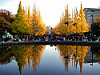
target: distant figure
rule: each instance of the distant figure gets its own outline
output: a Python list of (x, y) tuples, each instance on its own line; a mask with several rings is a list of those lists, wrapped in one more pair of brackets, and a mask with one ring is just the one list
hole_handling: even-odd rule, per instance
[(48, 35), (45, 40), (46, 41), (48, 41)]
[(16, 37), (15, 35), (15, 39), (16, 41)]
[(30, 41), (30, 37), (28, 37), (28, 41)]
[(63, 39), (65, 42), (65, 37)]
[(4, 43), (4, 36), (2, 36), (3, 40)]

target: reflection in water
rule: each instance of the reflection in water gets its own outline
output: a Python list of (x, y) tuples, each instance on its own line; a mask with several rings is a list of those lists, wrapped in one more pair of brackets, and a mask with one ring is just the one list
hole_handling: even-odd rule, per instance
[(10, 48), (12, 47), (4, 48), (0, 49), (0, 62), (1, 66), (2, 64), (6, 64), (10, 63), (14, 58), (17, 62), (19, 67), (20, 75), (22, 72), (22, 68), (23, 70), (26, 66), (27, 69), (27, 64), (28, 62), (28, 66), (30, 69), (30, 64), (32, 60), (32, 63), (34, 74), (36, 70), (36, 66), (37, 64), (39, 68), (39, 65), (43, 51), (45, 48), (46, 47), (42, 45), (34, 46), (36, 45), (32, 45), (30, 46), (17, 46)]
[(2, 65), (10, 63), (13, 58), (12, 59), (12, 54), (11, 47), (6, 47), (8, 48), (0, 48), (0, 64)]
[(86, 56), (85, 59), (85, 63), (92, 63), (90, 65), (94, 66), (93, 65), (93, 63), (95, 63), (99, 62), (100, 64), (100, 47), (91, 47), (91, 50), (88, 51)]
[[(89, 63), (90, 67), (91, 65), (94, 66), (96, 65), (92, 65), (95, 63), (100, 62), (100, 47), (94, 47), (84, 46), (80, 46), (64, 45), (57, 45), (56, 47), (52, 46), (51, 47), (54, 47), (54, 50), (55, 56), (54, 54), (53, 56), (53, 52), (52, 52), (53, 50), (51, 51), (51, 54), (49, 49), (47, 50), (46, 51), (46, 55), (45, 52), (43, 57), (47, 57), (47, 59), (44, 59), (44, 63), (45, 61), (49, 61), (48, 63), (49, 64), (44, 66), (47, 66), (49, 65), (54, 66), (54, 65), (50, 64), (54, 61), (58, 62), (61, 60), (52, 60), (52, 57), (57, 57), (56, 56), (57, 53), (56, 54), (55, 52), (58, 52), (59, 51), (58, 55), (60, 52), (60, 57), (62, 60), (62, 64), (63, 62), (66, 68), (67, 72), (65, 72), (65, 74), (68, 73), (68, 70), (71, 65), (72, 65), (72, 66), (71, 71), (72, 69), (72, 68), (77, 69), (78, 69), (78, 65), (80, 69), (80, 73), (82, 73), (83, 64), (85, 63)], [(40, 45), (34, 46), (36, 45), (25, 46), (25, 45), (23, 46), (17, 46), (4, 48), (0, 48), (0, 65), (4, 65), (12, 62), (12, 60), (16, 60), (17, 64), (18, 65), (20, 74), (22, 74), (22, 70), (26, 68), (26, 69), (29, 68), (30, 70), (32, 65), (33, 71), (31, 71), (35, 73), (36, 71), (36, 67), (38, 66), (39, 68), (40, 60), (42, 63), (41, 65), (43, 65), (43, 61), (42, 62), (41, 59), (42, 54), (45, 49), (45, 46), (44, 45)], [(49, 55), (48, 54), (49, 52), (51, 58), (48, 59)], [(51, 69), (55, 67), (51, 67), (49, 66), (48, 68), (52, 68)], [(60, 66), (61, 64), (58, 66), (61, 67), (63, 66)], [(47, 72), (49, 71), (45, 72), (48, 74)], [(51, 60), (52, 62), (50, 62)], [(54, 70), (53, 72), (55, 72)], [(42, 68), (43, 70), (43, 67)], [(50, 59), (50, 61), (49, 60)]]
[(68, 72), (68, 68), (71, 61), (72, 63), (72, 67), (74, 64), (74, 68), (77, 68), (78, 62), (80, 66), (80, 74), (82, 72), (83, 62), (84, 64), (84, 59), (86, 55), (87, 51), (91, 48), (88, 46), (78, 46), (64, 45), (58, 45), (57, 47), (60, 52), (60, 59), (62, 56), (62, 62), (64, 62), (67, 69), (67, 73)]

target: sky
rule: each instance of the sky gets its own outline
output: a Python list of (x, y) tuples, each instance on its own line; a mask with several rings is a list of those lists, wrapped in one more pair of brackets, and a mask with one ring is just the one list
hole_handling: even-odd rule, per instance
[(0, 0), (0, 9), (6, 9), (10, 11), (14, 14), (16, 14), (18, 9), (19, 2), (22, 1), (22, 5), (26, 8), (30, 5), (31, 11), (32, 14), (33, 5), (35, 4), (38, 10), (39, 8), (41, 15), (42, 19), (46, 26), (48, 26), (55, 27), (58, 23), (60, 20), (60, 16), (63, 15), (61, 14), (65, 12), (65, 9), (67, 6), (68, 3), (69, 9), (70, 14), (72, 10), (73, 9), (77, 7), (79, 11), (81, 4), (82, 2), (83, 6), (83, 10), (85, 8), (99, 8), (100, 6), (100, 0)]

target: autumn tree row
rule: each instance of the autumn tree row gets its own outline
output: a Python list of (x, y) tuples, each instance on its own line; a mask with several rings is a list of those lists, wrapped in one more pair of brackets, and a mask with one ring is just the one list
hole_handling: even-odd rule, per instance
[(66, 67), (67, 67), (67, 73), (68, 71), (69, 64), (71, 64), (71, 58), (72, 60), (72, 66), (74, 61), (74, 67), (75, 65), (74, 69), (76, 67), (77, 68), (78, 63), (80, 67), (80, 74), (82, 71), (84, 60), (84, 59), (86, 56), (86, 54), (90, 48), (89, 46), (78, 46), (64, 45), (57, 45), (57, 48), (60, 52), (60, 57), (62, 58), (62, 62), (64, 62)]
[(32, 16), (30, 13), (30, 5), (28, 8), (28, 14), (27, 11), (26, 12), (23, 6), (22, 8), (21, 0), (19, 6), (16, 16), (15, 14), (15, 19), (13, 23), (12, 24), (11, 29), (12, 27), (12, 32), (15, 33), (23, 35), (24, 34), (30, 34), (30, 33), (34, 35), (35, 36), (41, 36), (47, 33), (47, 29), (45, 25), (42, 21), (39, 9), (38, 12), (35, 5), (34, 4)]
[[(4, 10), (8, 12), (8, 13), (3, 13), (5, 12), (0, 11), (0, 35), (2, 35), (5, 31), (6, 30), (11, 33), (11, 23), (13, 22), (14, 18), (10, 13), (9, 15), (9, 12), (10, 11)], [(1, 8), (1, 10), (2, 10), (2, 9)]]
[(22, 45), (24, 46), (17, 46), (5, 48), (1, 48), (0, 53), (0, 65), (11, 63), (12, 59), (12, 56), (14, 56), (16, 61), (18, 64), (18, 66), (20, 74), (21, 74), (23, 69), (26, 68), (30, 68), (31, 64), (32, 61), (33, 72), (34, 71), (35, 73), (36, 69), (36, 66), (38, 66), (38, 68), (41, 60), (41, 58), (42, 54), (45, 48), (45, 46), (43, 45), (37, 45), (39, 46), (32, 45), (30, 46), (26, 45), (28, 46)]
[(72, 10), (72, 16), (71, 18), (71, 13), (70, 15), (68, 8), (68, 4), (67, 7), (65, 10), (65, 14), (62, 14), (62, 18), (61, 16), (60, 21), (56, 26), (53, 31), (55, 33), (53, 34), (60, 35), (68, 35), (72, 33), (76, 33), (81, 35), (82, 34), (89, 31), (90, 28), (89, 27), (87, 23), (86, 24), (86, 19), (84, 17), (84, 12), (82, 7), (82, 3), (81, 5), (80, 12), (78, 12), (77, 7), (74, 11), (74, 15)]

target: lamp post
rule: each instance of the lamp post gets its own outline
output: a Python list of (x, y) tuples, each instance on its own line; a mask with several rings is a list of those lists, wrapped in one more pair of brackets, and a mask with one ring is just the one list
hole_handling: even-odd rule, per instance
[[(77, 23), (72, 24), (75, 26), (76, 26), (76, 34), (77, 32)], [(65, 25), (66, 23), (68, 27), (69, 23), (70, 22), (65, 22)]]
[(65, 22), (65, 25), (66, 23), (68, 27), (69, 23), (70, 22)]
[(93, 59), (94, 55), (93, 57), (94, 50), (92, 46), (91, 46), (92, 58), (92, 64), (89, 64), (93, 66)]
[[(77, 34), (77, 23), (74, 23), (74, 26), (76, 26), (76, 34)], [(78, 40), (76, 39), (76, 40)], [(77, 37), (76, 37), (77, 38)]]
[(76, 26), (76, 34), (77, 32), (77, 23), (75, 23), (72, 25)]
[(65, 25), (66, 23), (68, 27), (69, 23), (70, 22), (65, 22)]
[[(66, 23), (68, 27), (69, 23), (70, 22), (65, 22), (65, 25)], [(68, 42), (69, 40), (69, 35), (68, 37)]]
[(91, 29), (91, 33), (92, 39), (93, 41), (93, 14), (91, 15), (92, 19)]
[(70, 22), (65, 22), (65, 25), (66, 23), (68, 27), (69, 23)]

